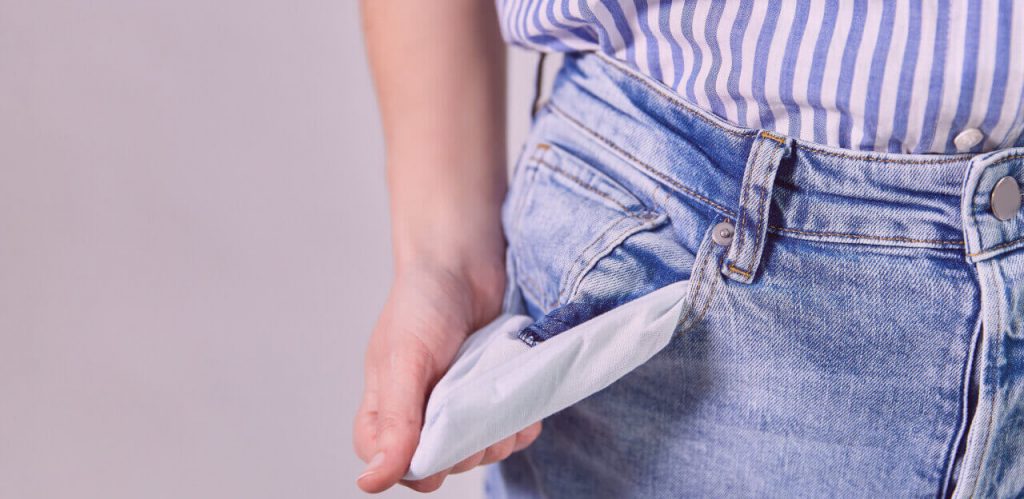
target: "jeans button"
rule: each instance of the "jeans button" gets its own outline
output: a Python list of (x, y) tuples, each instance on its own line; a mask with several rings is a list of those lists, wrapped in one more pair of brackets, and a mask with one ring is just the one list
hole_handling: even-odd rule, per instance
[(721, 222), (714, 227), (712, 233), (712, 240), (719, 245), (726, 246), (730, 244), (735, 234), (735, 228), (730, 222)]
[(1005, 221), (1013, 219), (1021, 207), (1021, 195), (1020, 188), (1016, 180), (1010, 176), (1005, 176), (998, 181), (992, 191), (990, 199), (991, 209), (996, 218), (1000, 220)]

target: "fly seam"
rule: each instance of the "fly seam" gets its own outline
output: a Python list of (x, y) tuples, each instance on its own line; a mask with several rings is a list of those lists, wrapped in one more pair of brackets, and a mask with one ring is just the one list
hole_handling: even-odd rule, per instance
[[(984, 444), (983, 444), (978, 464), (979, 472), (984, 463), (985, 459), (988, 454), (988, 446), (990, 441), (995, 419), (994, 412), (995, 412), (996, 394), (993, 392), (988, 413), (988, 421)], [(996, 338), (1003, 331), (1003, 323), (1001, 307), (996, 306), (997, 330), (994, 334)], [(993, 265), (992, 273), (990, 273), (989, 280), (994, 290), (997, 283), (995, 279), (995, 271), (997, 267)], [(980, 480), (980, 476), (975, 480), (970, 497), (973, 499), (977, 491)]]
[(700, 290), (703, 284), (706, 279), (705, 270), (712, 254), (711, 248), (706, 246), (709, 242), (705, 239), (703, 250), (705, 252), (696, 273), (696, 279), (690, 295), (690, 303), (685, 314), (679, 320), (676, 325), (676, 329), (679, 329), (683, 324), (687, 322), (694, 310), (695, 303), (699, 296)]

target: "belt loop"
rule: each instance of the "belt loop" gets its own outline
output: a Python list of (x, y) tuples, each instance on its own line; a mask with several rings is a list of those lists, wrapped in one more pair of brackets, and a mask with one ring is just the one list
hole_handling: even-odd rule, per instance
[(759, 267), (765, 241), (773, 188), (780, 162), (791, 153), (791, 139), (766, 131), (761, 131), (756, 138), (749, 154), (742, 182), (738, 216), (736, 221), (735, 234), (723, 265), (722, 272), (732, 279), (745, 284), (751, 284)]

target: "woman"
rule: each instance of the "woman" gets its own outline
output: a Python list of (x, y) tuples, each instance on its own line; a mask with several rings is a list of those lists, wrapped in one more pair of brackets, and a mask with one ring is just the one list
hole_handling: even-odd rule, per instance
[[(437, 489), (447, 475), (490, 463), (487, 492), (493, 497), (892, 496), (1018, 497), (1024, 494), (1024, 330), (1022, 325), (1024, 218), (1020, 209), (1024, 146), (1024, 9), (1010, 1), (964, 0), (930, 3), (867, 0), (725, 1), (527, 0), (480, 1), (410, 2), (376, 0), (363, 3), (369, 49), (386, 132), (396, 277), (367, 354), (365, 397), (355, 425), (356, 450), (369, 465), (357, 484), (374, 493), (400, 481), (416, 447), (425, 399), (467, 335), (504, 310), (502, 298), (514, 295), (536, 322), (524, 339), (540, 342), (673, 283), (688, 280), (691, 295), (672, 341), (648, 362), (589, 398), (506, 438), (438, 475), (405, 484), (422, 492)], [(505, 195), (503, 54), (498, 25), (507, 41), (567, 55), (551, 97), (538, 113)]]

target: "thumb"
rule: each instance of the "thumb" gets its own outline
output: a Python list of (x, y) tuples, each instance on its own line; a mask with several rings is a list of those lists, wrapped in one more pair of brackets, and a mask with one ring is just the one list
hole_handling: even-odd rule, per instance
[(364, 491), (373, 493), (385, 490), (399, 481), (406, 473), (417, 445), (422, 424), (424, 406), (433, 372), (433, 360), (427, 349), (407, 346), (393, 350), (387, 362), (379, 371), (379, 408), (377, 419), (376, 453), (356, 482)]

